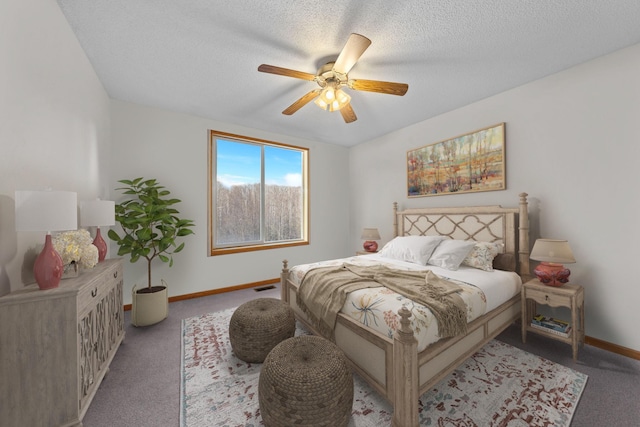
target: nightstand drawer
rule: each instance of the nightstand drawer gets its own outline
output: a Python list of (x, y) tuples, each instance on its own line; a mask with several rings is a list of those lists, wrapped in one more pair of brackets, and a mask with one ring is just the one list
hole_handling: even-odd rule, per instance
[(553, 292), (545, 291), (534, 289), (526, 289), (525, 294), (526, 299), (532, 299), (538, 303), (547, 305), (555, 307), (561, 306), (568, 307), (571, 305), (571, 296), (567, 295), (558, 294)]

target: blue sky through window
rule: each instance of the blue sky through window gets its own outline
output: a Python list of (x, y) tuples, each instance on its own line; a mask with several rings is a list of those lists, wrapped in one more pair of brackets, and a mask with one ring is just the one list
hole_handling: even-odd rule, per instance
[[(261, 146), (247, 143), (216, 139), (217, 149), (217, 180), (226, 186), (260, 183), (260, 169), (261, 165), (260, 156)], [(285, 186), (302, 186), (302, 153), (297, 150), (265, 145), (265, 183)]]

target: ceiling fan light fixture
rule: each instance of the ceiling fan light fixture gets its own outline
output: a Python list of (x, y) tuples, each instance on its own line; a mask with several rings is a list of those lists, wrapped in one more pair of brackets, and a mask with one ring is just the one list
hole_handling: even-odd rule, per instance
[(337, 111), (344, 107), (345, 105), (349, 104), (351, 97), (346, 93), (340, 89), (335, 89), (332, 87), (325, 87), (316, 99), (314, 103), (322, 109), (329, 112)]

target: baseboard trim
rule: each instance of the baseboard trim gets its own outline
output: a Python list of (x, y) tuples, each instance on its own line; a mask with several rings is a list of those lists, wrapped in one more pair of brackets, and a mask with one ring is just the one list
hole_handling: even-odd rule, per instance
[[(223, 288), (188, 294), (169, 297), (169, 303), (208, 296), (218, 294), (230, 292), (240, 290), (253, 288), (280, 283), (280, 278), (276, 278), (267, 280), (239, 285)], [(131, 304), (124, 304), (124, 311), (131, 311)]]
[(585, 344), (591, 345), (602, 349), (608, 351), (628, 357), (633, 359), (640, 360), (640, 351), (635, 350), (615, 344), (602, 340), (588, 336), (585, 336)]

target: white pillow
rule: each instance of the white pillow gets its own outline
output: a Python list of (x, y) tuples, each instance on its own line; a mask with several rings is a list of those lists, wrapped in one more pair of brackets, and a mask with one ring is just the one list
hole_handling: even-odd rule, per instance
[(406, 261), (422, 265), (426, 265), (429, 258), (439, 243), (445, 239), (445, 237), (439, 236), (399, 236), (387, 243), (378, 254), (384, 257)]
[(463, 261), (471, 251), (475, 245), (476, 241), (468, 241), (445, 239), (436, 248), (428, 261), (428, 264), (451, 270), (457, 270)]

